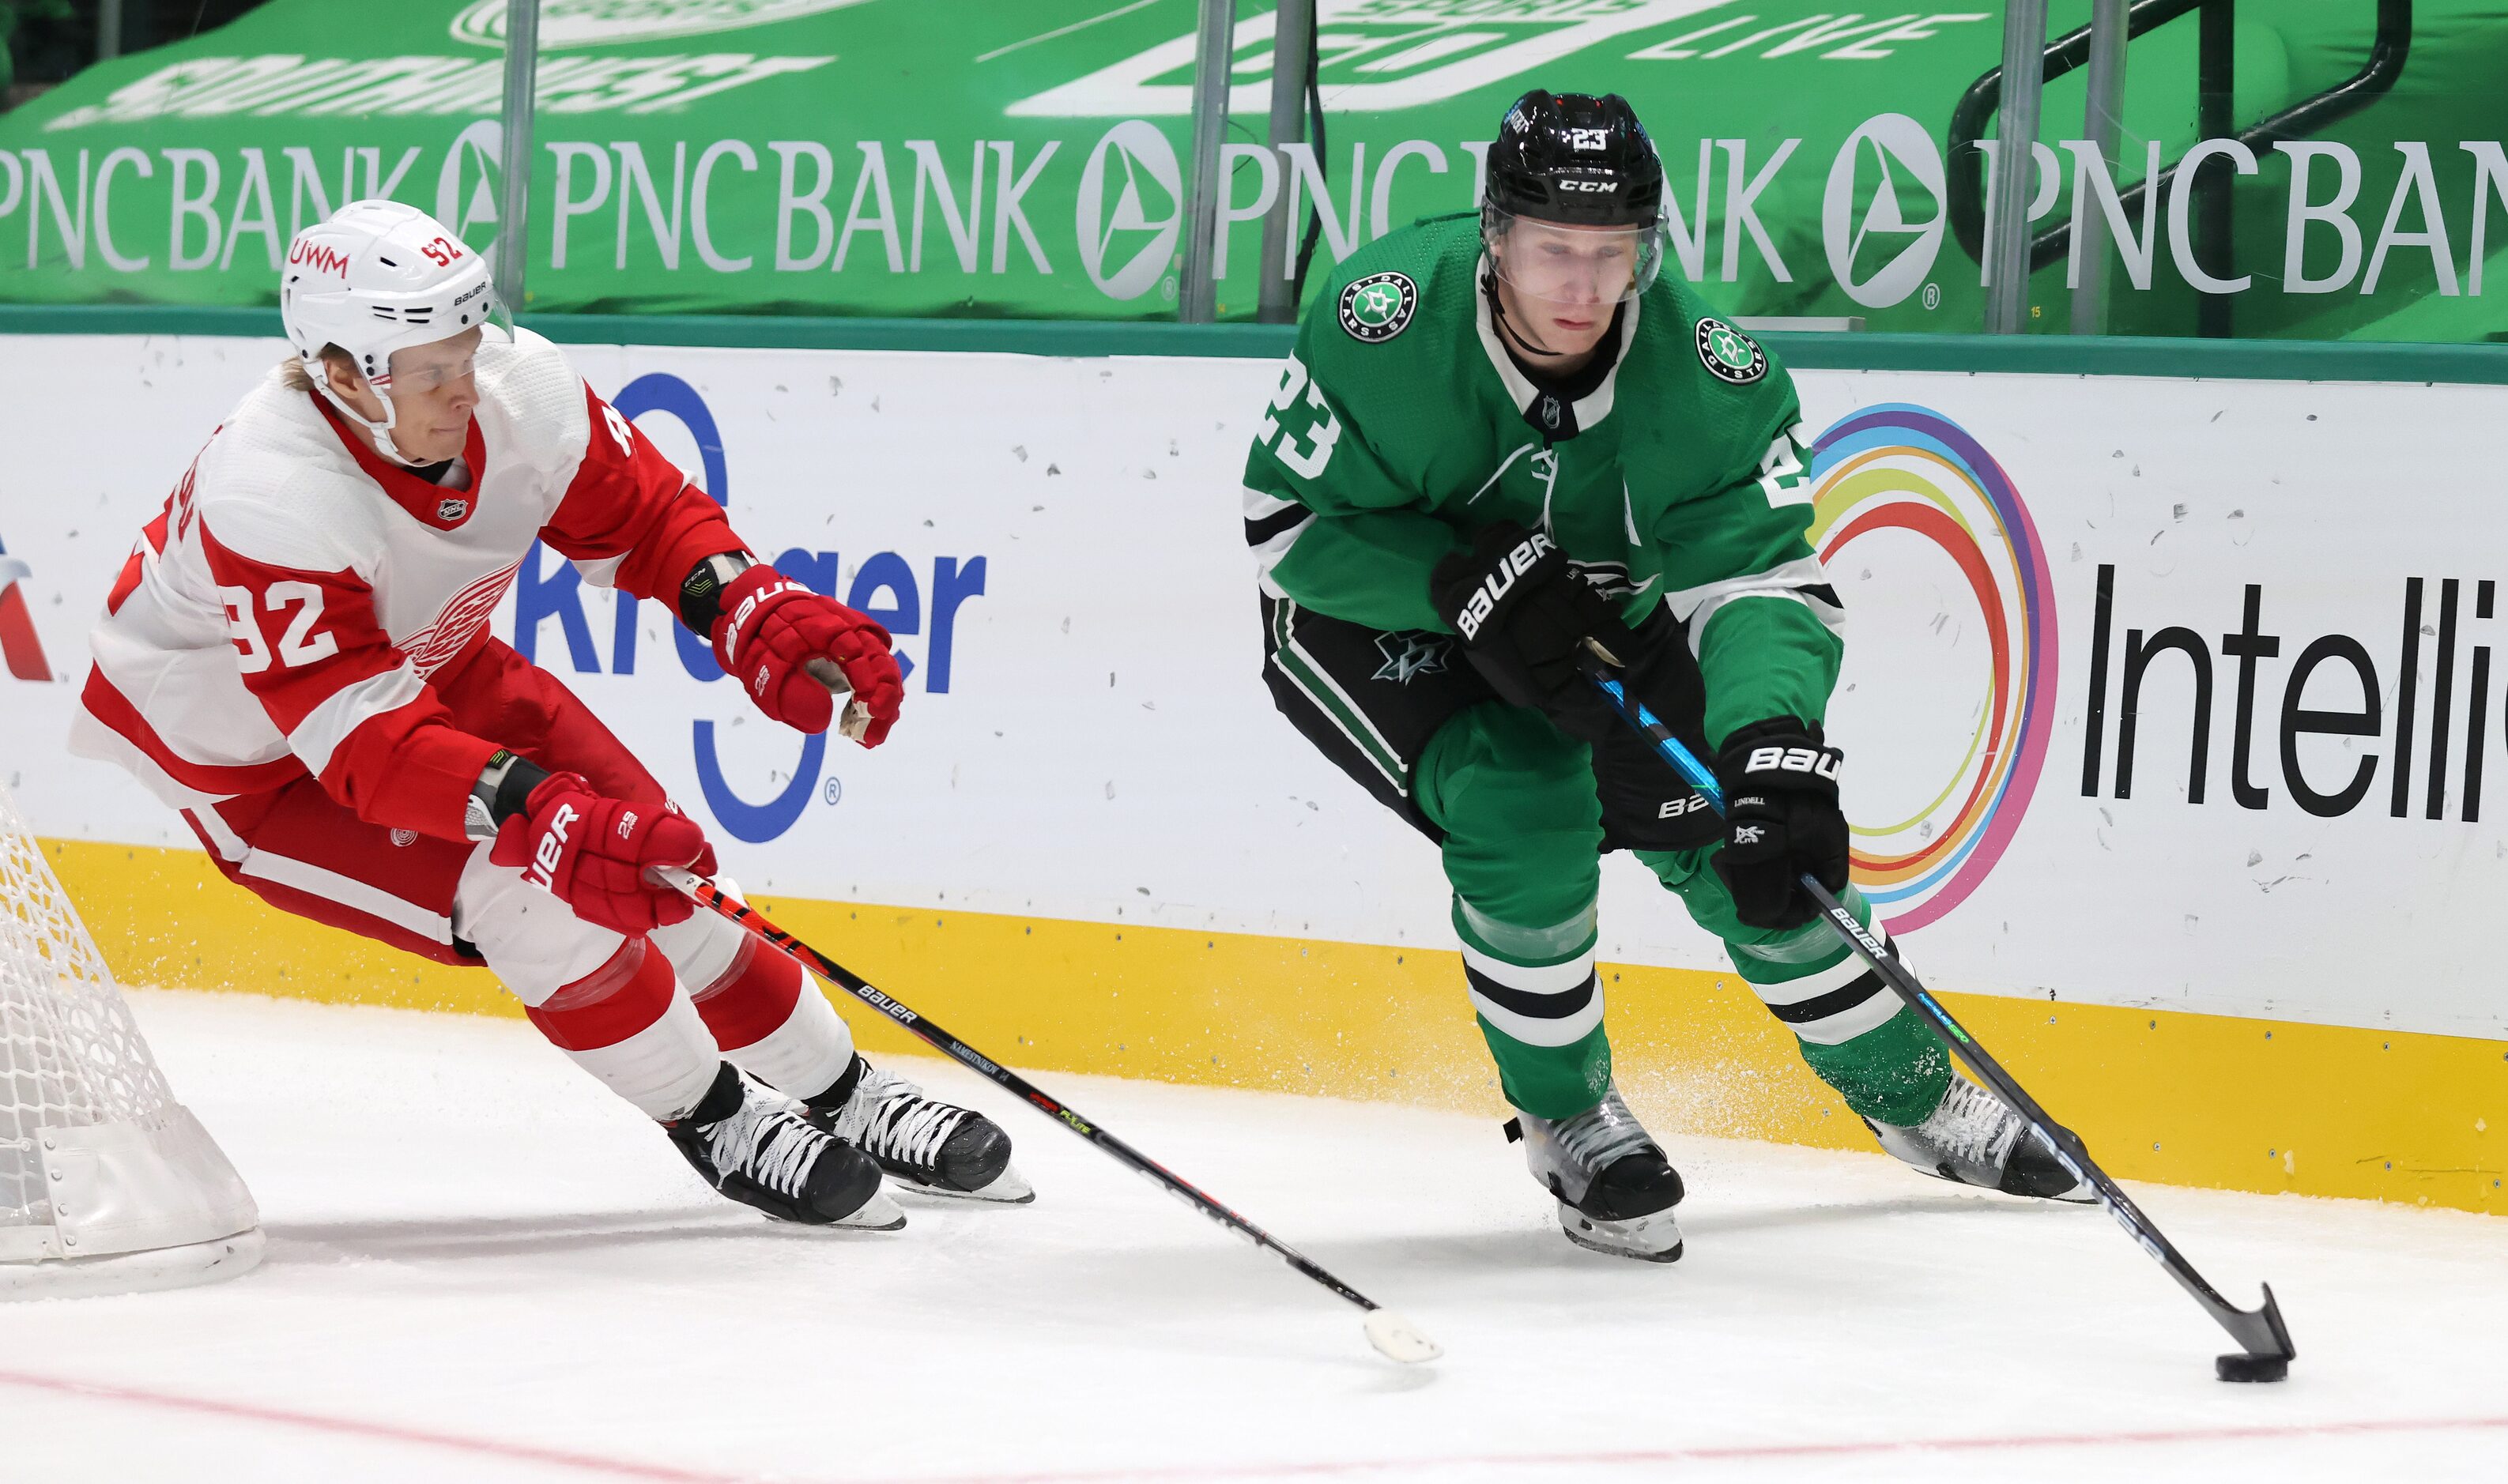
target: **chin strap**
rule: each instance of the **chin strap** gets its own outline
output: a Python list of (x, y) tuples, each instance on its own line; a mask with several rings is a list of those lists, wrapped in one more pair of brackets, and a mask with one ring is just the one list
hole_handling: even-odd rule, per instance
[(302, 364), (316, 389), (341, 415), (365, 430), (372, 440), (376, 451), (389, 461), (408, 468), (424, 467), (428, 461), (413, 459), (400, 452), (389, 434), (396, 425), (396, 408), (387, 389), (388, 378), (367, 380), (369, 386), (385, 408), (385, 420), (377, 422), (367, 417), (338, 393), (331, 383), (327, 366), (317, 358), (304, 358)]
[(1509, 339), (1531, 354), (1542, 356), (1555, 356), (1561, 353), (1550, 349), (1511, 322), (1505, 314), (1502, 298), (1498, 291), (1498, 281), (1494, 269), (1484, 271), (1480, 283), (1489, 301), (1493, 322), (1503, 338)]

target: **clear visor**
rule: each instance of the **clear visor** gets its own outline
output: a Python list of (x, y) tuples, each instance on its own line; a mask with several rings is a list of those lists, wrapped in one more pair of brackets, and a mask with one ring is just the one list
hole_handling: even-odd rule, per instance
[(477, 352), (482, 345), (514, 344), (513, 322), (501, 300), (491, 297), (474, 326), (450, 337), (395, 349), (389, 355), (387, 374), (373, 380), (376, 387), (387, 395), (394, 392), (423, 395), (438, 392), (457, 380), (474, 375)]
[(1646, 227), (1591, 227), (1548, 222), (1493, 209), (1484, 214), (1484, 242), (1497, 277), (1519, 295), (1556, 308), (1609, 308), (1638, 298), (1653, 283), (1661, 268), (1664, 236), (1663, 218)]

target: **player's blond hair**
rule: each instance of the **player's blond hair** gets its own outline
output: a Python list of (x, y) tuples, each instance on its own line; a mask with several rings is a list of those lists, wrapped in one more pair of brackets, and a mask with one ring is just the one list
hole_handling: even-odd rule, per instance
[[(283, 384), (292, 390), (312, 393), (319, 389), (314, 378), (307, 370), (302, 358), (290, 354), (280, 365)], [(328, 364), (345, 368), (355, 374), (355, 362), (350, 353), (334, 344), (325, 344), (317, 357)]]

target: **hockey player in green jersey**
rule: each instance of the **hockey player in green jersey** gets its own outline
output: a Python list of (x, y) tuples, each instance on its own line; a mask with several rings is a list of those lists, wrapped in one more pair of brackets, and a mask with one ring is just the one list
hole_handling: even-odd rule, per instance
[[(1664, 1262), (1679, 1256), (1679, 1176), (1614, 1090), (1595, 959), (1600, 853), (1629, 849), (1726, 948), (1741, 976), (1798, 1036), (1802, 1057), (1895, 1154), (1931, 1174), (2020, 1194), (2086, 1198), (2016, 1113), (1955, 1072), (1928, 1029), (1832, 934), (1794, 881), (1808, 871), (1871, 919), (1848, 882), (1848, 832), (1822, 721), (1842, 659), (1842, 611), (1805, 536), (1812, 511), (1791, 381), (1765, 350), (1660, 270), (1663, 173), (1654, 148), (1623, 99), (1531, 92), (1513, 106), (1488, 155), (1481, 211), (1424, 220), (1363, 248), (1340, 266), (1306, 316), (1247, 459), (1244, 528), (1259, 564), (1268, 687), (1303, 735), (1441, 849), (1469, 994), (1533, 1170), (1577, 1244)], [(1620, 663), (1630, 689), (1715, 769), (1732, 807), (1723, 820), (1617, 717), (1578, 667), (1590, 639)]]

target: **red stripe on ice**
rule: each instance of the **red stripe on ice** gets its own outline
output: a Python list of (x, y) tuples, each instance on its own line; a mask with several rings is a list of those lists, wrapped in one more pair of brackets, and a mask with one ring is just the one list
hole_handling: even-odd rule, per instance
[(660, 1481), (664, 1484), (731, 1484), (756, 1476), (694, 1470), (526, 1444), (435, 1431), (388, 1423), (327, 1416), (244, 1402), (222, 1401), (100, 1383), (73, 1381), (0, 1370), (0, 1384), (97, 1400), (117, 1401), (226, 1419), (266, 1423), (331, 1434), (412, 1444), (519, 1462), (535, 1463), (621, 1478)]

